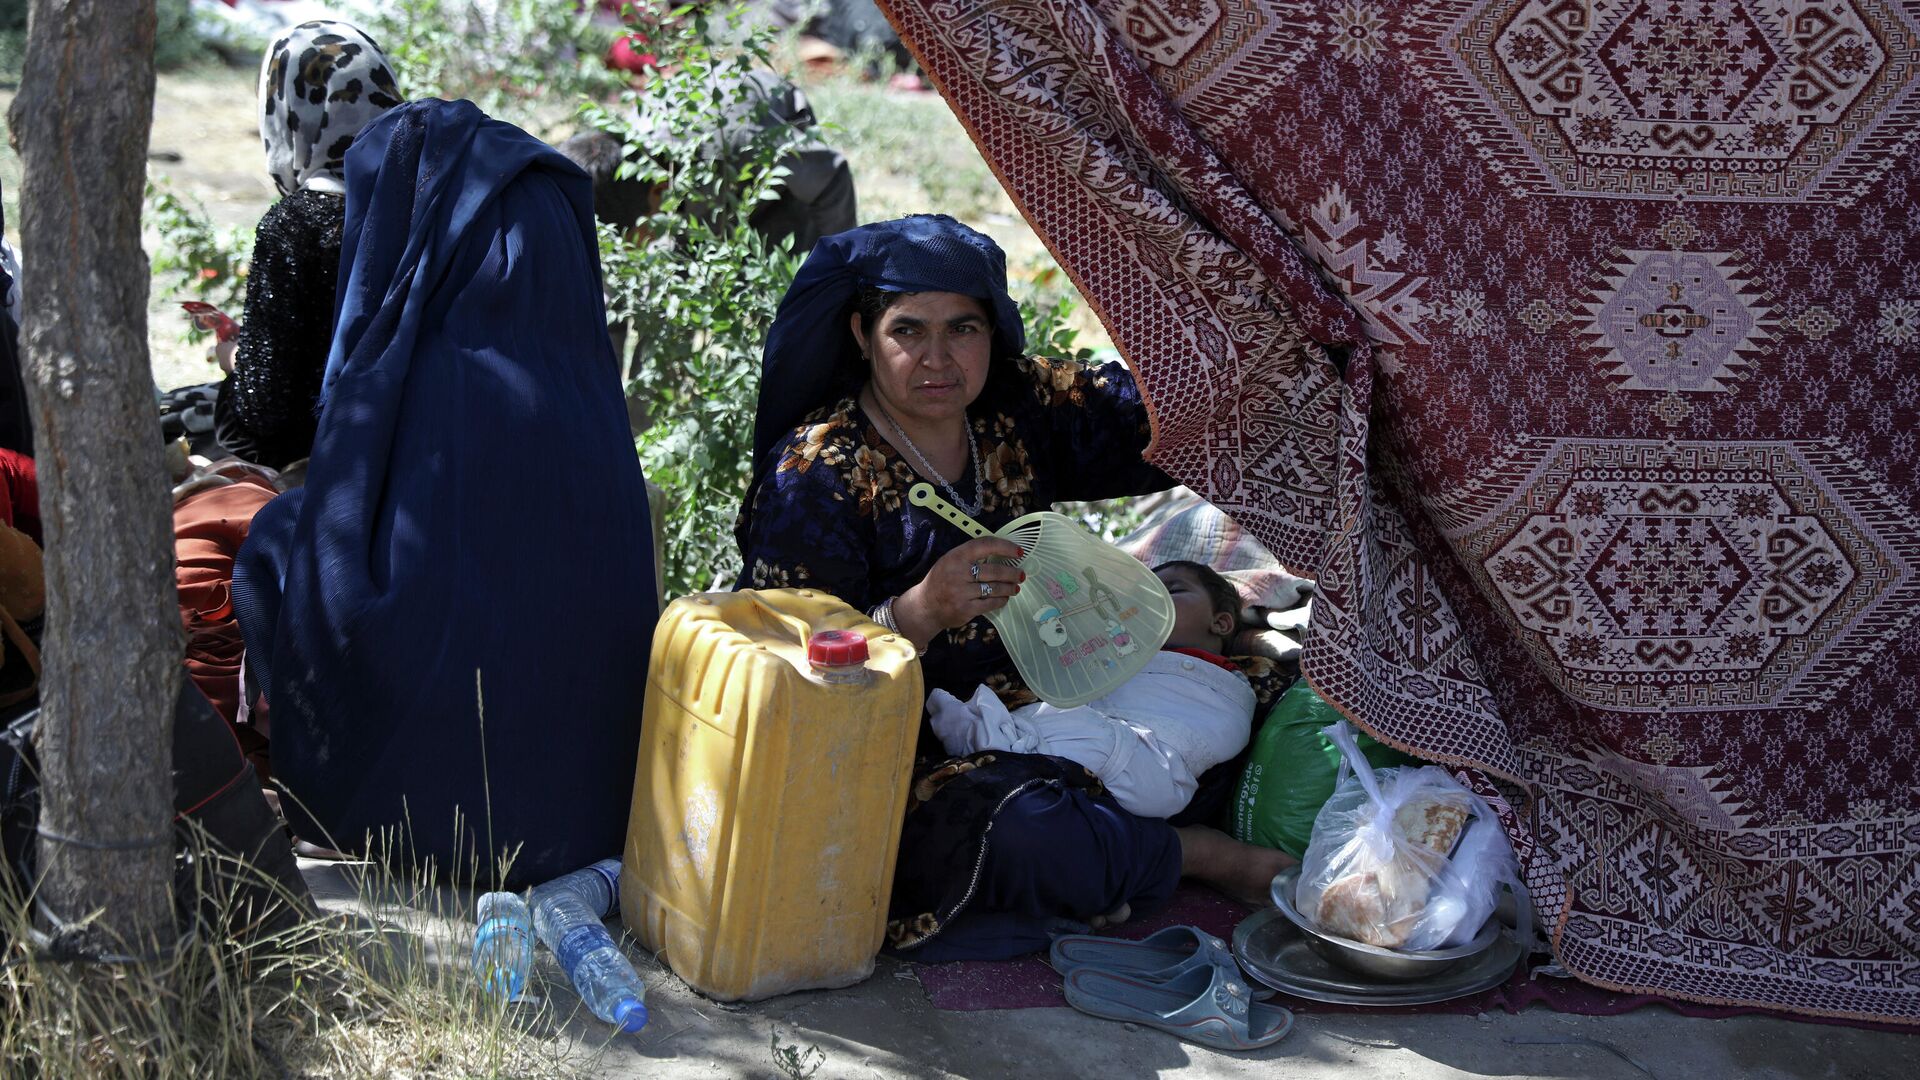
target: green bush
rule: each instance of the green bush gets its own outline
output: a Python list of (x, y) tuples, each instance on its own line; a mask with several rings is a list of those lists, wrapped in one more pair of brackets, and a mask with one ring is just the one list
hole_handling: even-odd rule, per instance
[(209, 57), (196, 27), (189, 0), (156, 0), (156, 27), (154, 61), (157, 70), (170, 71), (202, 62)]
[(762, 344), (800, 260), (788, 249), (771, 247), (747, 224), (754, 207), (771, 196), (781, 172), (776, 163), (800, 138), (795, 131), (775, 125), (755, 132), (743, 145), (720, 146), (723, 117), (753, 114), (737, 76), (768, 65), (767, 38), (700, 10), (684, 10), (677, 21), (650, 21), (638, 27), (668, 66), (650, 77), (642, 93), (626, 92), (615, 109), (589, 103), (583, 112), (588, 123), (620, 139), (627, 149), (621, 175), (654, 184), (660, 204), (634, 237), (602, 230), (602, 260), (611, 320), (628, 324), (630, 391), (652, 421), (637, 441), (644, 469), (667, 496), (664, 587), (670, 596), (731, 585), (740, 565), (731, 529), (749, 478), (753, 416)]
[(0, 82), (16, 83), (23, 67), (27, 15), (27, 0), (12, 0), (0, 10)]
[(488, 13), (463, 0), (394, 0), (365, 23), (365, 29), (386, 50), (405, 94), (410, 98), (469, 99), (490, 115), (544, 136), (555, 121), (569, 118), (576, 98), (596, 99), (613, 94), (623, 86), (622, 75), (607, 68), (601, 59), (612, 38), (611, 33), (590, 23), (593, 4), (576, 11), (575, 5), (554, 0), (500, 0)]
[(1093, 350), (1078, 345), (1079, 331), (1070, 324), (1077, 305), (1072, 297), (1036, 290), (1018, 301), (1026, 336), (1025, 352), (1031, 356), (1088, 363), (1094, 359)]
[[(202, 205), (190, 204), (154, 182), (147, 183), (143, 218), (158, 235), (151, 266), (153, 274), (175, 278), (163, 293), (168, 299), (199, 300), (216, 305), (238, 321), (244, 308), (247, 271), (253, 236), (251, 229), (214, 227)], [(198, 341), (209, 335), (182, 319), (188, 340)]]

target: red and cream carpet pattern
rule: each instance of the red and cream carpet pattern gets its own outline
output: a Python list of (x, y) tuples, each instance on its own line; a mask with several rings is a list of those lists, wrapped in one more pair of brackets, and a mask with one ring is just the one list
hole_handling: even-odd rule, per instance
[(1149, 394), (1156, 418), (1155, 461), (1229, 512), (1319, 589), (1303, 670), (1323, 695), (1387, 740), (1501, 780), (1530, 883), (1564, 966), (1605, 987), (1865, 1019), (1920, 1019), (1920, 173), (1920, 3), (1846, 0), (885, 0), (889, 13), (1039, 232), (1100, 313)]

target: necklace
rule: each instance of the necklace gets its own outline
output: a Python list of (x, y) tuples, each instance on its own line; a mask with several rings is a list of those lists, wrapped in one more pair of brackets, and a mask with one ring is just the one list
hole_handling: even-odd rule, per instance
[(936, 481), (951, 503), (972, 517), (978, 517), (983, 510), (985, 487), (983, 467), (971, 423), (962, 422), (966, 433), (976, 488), (976, 499), (971, 502), (962, 499), (956, 490), (929, 461), (879, 400), (876, 393), (873, 400), (882, 417), (927, 474)]

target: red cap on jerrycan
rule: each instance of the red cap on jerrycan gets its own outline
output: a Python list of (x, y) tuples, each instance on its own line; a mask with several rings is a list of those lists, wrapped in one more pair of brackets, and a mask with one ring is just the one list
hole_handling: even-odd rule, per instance
[(866, 637), (855, 631), (829, 630), (813, 633), (808, 641), (808, 657), (813, 670), (825, 681), (831, 683), (857, 683), (869, 681), (870, 675), (865, 666), (870, 657)]

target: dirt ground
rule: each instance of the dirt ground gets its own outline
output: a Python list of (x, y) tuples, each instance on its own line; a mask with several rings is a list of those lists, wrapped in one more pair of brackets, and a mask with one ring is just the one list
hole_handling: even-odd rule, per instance
[[(1685, 1017), (1657, 1005), (1612, 1018), (1566, 1015), (1537, 1006), (1516, 1014), (1445, 1015), (1393, 1011), (1344, 1012), (1282, 997), (1296, 1012), (1296, 1030), (1274, 1048), (1244, 1054), (1214, 1051), (1139, 1025), (1097, 1019), (1066, 1007), (962, 1012), (935, 1009), (921, 983), (919, 966), (881, 957), (871, 978), (846, 989), (798, 992), (751, 1004), (713, 1002), (695, 992), (630, 938), (624, 938), (629, 957), (647, 985), (648, 1026), (636, 1035), (618, 1035), (583, 1011), (551, 954), (540, 950), (532, 993), (551, 996), (580, 1075), (613, 1080), (689, 1080), (796, 1075), (773, 1061), (774, 1046), (792, 1048), (817, 1066), (817, 1080), (852, 1078), (1178, 1077), (1201, 1080), (1279, 1076), (1300, 1080), (1473, 1080), (1498, 1077), (1556, 1080), (1894, 1080), (1916, 1075), (1910, 1059), (1920, 1043), (1913, 1035), (1757, 1016), (1710, 1020)], [(320, 902), (329, 910), (368, 912), (346, 866), (302, 860), (302, 871)], [(425, 909), (412, 912), (408, 924), (444, 943), (446, 962), (461, 963), (472, 938), (471, 925)]]
[[(259, 147), (252, 72), (227, 69), (164, 76), (158, 79), (154, 123), (150, 141), (149, 178), (163, 180), (177, 194), (201, 203), (218, 226), (251, 227), (276, 197)], [(177, 305), (165, 296), (165, 281), (156, 280), (149, 304), (149, 339), (156, 385), (167, 388), (215, 380), (221, 373), (206, 357), (204, 346), (192, 346), (183, 339), (184, 322)], [(8, 238), (18, 244), (19, 159), (9, 146), (0, 147), (0, 185), (4, 186)], [(0, 114), (10, 107), (16, 91), (0, 89)], [(145, 238), (149, 252), (153, 251), (154, 237)]]
[[(203, 205), (216, 226), (251, 228), (277, 197), (266, 171), (259, 138), (253, 74), (247, 71), (214, 69), (207, 72), (165, 77), (158, 81), (154, 122), (149, 144), (149, 177), (164, 184), (178, 196)], [(156, 385), (166, 389), (219, 379), (221, 370), (207, 359), (204, 345), (190, 345), (183, 337), (184, 322), (176, 302), (165, 296), (166, 282), (156, 278), (149, 302), (149, 342)]]

